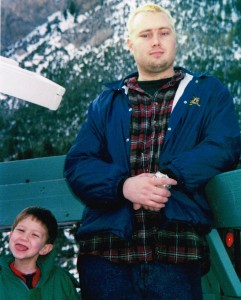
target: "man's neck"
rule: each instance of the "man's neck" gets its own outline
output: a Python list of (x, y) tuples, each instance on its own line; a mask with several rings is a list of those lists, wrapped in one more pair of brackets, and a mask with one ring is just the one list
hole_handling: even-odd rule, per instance
[(170, 78), (174, 76), (175, 72), (173, 68), (171, 69), (164, 71), (166, 72), (156, 73), (147, 73), (140, 71), (139, 72), (138, 77), (138, 81), (152, 81), (159, 80), (167, 78)]

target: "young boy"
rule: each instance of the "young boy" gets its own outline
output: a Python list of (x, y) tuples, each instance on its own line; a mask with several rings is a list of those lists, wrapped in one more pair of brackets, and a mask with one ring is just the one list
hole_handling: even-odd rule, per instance
[(0, 300), (14, 300), (19, 299), (23, 300), (40, 299), (52, 300), (61, 299), (72, 299), (70, 300), (80, 299), (74, 285), (74, 280), (68, 272), (58, 266), (54, 265), (54, 257), (53, 244), (57, 236), (58, 230), (57, 222), (54, 216), (49, 210), (39, 207), (30, 207), (25, 209), (18, 215), (13, 223), (9, 241), (9, 245), (12, 255), (2, 256), (0, 259)]

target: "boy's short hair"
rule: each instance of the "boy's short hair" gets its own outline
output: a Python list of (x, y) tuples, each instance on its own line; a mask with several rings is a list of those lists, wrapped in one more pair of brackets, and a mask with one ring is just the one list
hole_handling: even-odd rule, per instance
[(155, 13), (162, 12), (166, 14), (169, 18), (171, 22), (172, 28), (175, 34), (175, 29), (174, 24), (175, 22), (170, 13), (168, 10), (156, 4), (152, 3), (147, 3), (139, 7), (131, 14), (127, 23), (127, 27), (129, 35), (130, 36), (132, 35), (133, 31), (132, 23), (136, 16), (140, 13), (147, 12), (151, 12)]
[(49, 210), (45, 208), (34, 206), (30, 207), (27, 207), (17, 215), (12, 226), (12, 231), (13, 231), (20, 221), (21, 221), (29, 216), (31, 216), (45, 226), (47, 230), (47, 239), (46, 243), (49, 244), (53, 244), (58, 234), (58, 226), (57, 221), (55, 217), (50, 210)]

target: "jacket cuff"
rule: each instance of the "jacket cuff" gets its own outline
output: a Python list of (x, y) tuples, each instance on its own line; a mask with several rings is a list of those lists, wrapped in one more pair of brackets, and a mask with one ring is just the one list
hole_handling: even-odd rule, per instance
[(117, 194), (119, 199), (124, 199), (122, 200), (126, 199), (124, 196), (123, 191), (123, 187), (124, 183), (128, 178), (129, 177), (124, 177), (126, 178), (121, 179), (118, 185), (117, 190)]

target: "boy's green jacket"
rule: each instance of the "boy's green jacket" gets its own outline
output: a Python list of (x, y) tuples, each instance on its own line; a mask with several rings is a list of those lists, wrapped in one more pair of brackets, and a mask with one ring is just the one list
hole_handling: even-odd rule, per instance
[(54, 250), (47, 255), (39, 257), (38, 264), (41, 270), (41, 276), (40, 280), (35, 288), (29, 290), (23, 281), (13, 273), (9, 266), (10, 262), (14, 260), (13, 256), (0, 256), (0, 300), (64, 300), (68, 299), (75, 300), (80, 299), (80, 296), (78, 296), (75, 286), (77, 282), (75, 280), (68, 271), (54, 264)]

